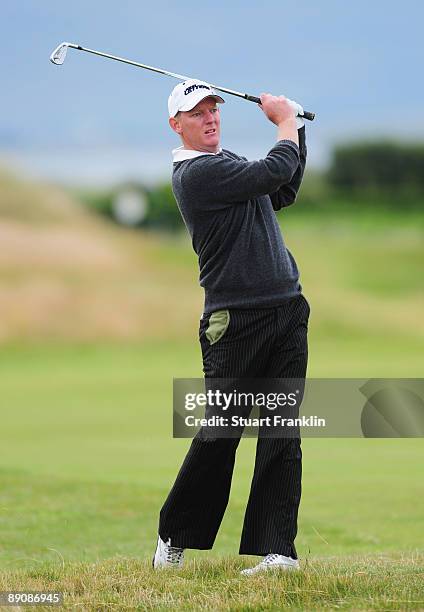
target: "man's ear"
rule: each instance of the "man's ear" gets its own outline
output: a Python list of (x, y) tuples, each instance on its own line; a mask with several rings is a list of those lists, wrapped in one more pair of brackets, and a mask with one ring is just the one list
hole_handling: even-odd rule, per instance
[(169, 124), (172, 129), (178, 134), (180, 134), (182, 133), (182, 129), (181, 122), (178, 118), (172, 117), (170, 118), (169, 119)]

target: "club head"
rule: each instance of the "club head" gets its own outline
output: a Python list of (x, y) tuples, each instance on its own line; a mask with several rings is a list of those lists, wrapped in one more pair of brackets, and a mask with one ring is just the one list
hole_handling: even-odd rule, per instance
[(53, 51), (50, 57), (50, 61), (55, 64), (57, 65), (61, 65), (64, 63), (69, 45), (71, 43), (63, 42)]

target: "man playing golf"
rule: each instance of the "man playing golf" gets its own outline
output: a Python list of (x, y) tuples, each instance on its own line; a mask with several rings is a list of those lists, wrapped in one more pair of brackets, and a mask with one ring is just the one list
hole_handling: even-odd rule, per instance
[[(284, 97), (262, 94), (260, 108), (267, 118), (277, 126), (277, 141), (263, 160), (251, 162), (220, 146), (220, 104), (225, 102), (206, 82), (190, 80), (176, 86), (168, 99), (169, 125), (181, 137), (182, 145), (173, 151), (173, 190), (199, 260), (200, 282), (205, 291), (205, 304), (199, 332), (205, 379), (253, 378), (305, 379), (307, 364), (307, 332), (309, 306), (302, 294), (296, 262), (285, 246), (275, 212), (293, 203), (301, 183), (306, 160), (305, 129), (301, 117), (302, 107)], [(239, 438), (208, 438), (200, 430), (193, 441), (175, 482), (160, 512), (159, 534), (153, 567), (176, 567), (182, 565), (185, 548), (211, 550), (227, 505)], [(299, 563), (294, 543), (301, 492), (301, 453), (300, 438), (258, 437), (254, 471), (238, 553), (265, 557), (257, 565), (241, 572), (248, 575), (273, 568), (298, 569)]]

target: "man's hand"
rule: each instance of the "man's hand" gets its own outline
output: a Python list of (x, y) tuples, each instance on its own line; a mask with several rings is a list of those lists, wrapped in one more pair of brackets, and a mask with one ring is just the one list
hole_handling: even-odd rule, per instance
[(264, 93), (260, 95), (261, 103), (260, 108), (271, 122), (278, 126), (280, 124), (284, 122), (295, 118), (294, 109), (290, 104), (289, 100), (283, 96), (275, 96)]
[(296, 102), (287, 98), (286, 100), (288, 101), (290, 105), (293, 109), (295, 113), (296, 119), (296, 123), (297, 129), (299, 129), (304, 126), (304, 121), (302, 117), (304, 110), (302, 106)]
[(295, 144), (299, 144), (296, 122), (295, 111), (289, 100), (283, 96), (274, 96), (270, 94), (263, 93), (260, 97), (261, 101), (260, 107), (269, 120), (278, 127), (277, 140), (292, 140)]

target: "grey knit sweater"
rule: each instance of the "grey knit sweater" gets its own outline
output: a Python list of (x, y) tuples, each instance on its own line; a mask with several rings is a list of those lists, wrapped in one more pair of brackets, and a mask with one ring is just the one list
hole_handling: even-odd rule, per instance
[(191, 236), (194, 250), (198, 256), (200, 272), (200, 284), (205, 290), (204, 314), (227, 308), (260, 308), (276, 306), (301, 292), (299, 275), (295, 260), (286, 247), (274, 212), (293, 203), (301, 183), (306, 160), (305, 127), (299, 129), (299, 147), (290, 140), (279, 140), (263, 160), (249, 162), (244, 158), (224, 149), (216, 155), (204, 155), (174, 163), (172, 182), (173, 189), (181, 214)]

